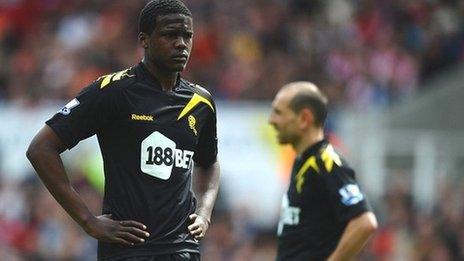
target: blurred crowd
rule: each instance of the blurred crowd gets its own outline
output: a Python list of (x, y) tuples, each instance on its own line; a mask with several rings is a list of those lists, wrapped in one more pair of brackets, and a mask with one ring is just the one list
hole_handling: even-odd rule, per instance
[[(374, 204), (375, 211), (379, 219), (380, 228), (360, 255), (359, 260), (431, 260), (435, 261), (464, 260), (464, 201), (463, 180), (442, 184), (439, 190), (437, 202), (431, 211), (425, 212), (413, 204), (407, 176), (403, 174), (393, 178), (387, 193), (381, 201)], [(9, 261), (24, 260), (96, 260), (97, 241), (86, 235), (83, 231), (58, 205), (37, 178), (32, 176), (17, 184), (4, 181), (0, 183), (0, 257)], [(210, 229), (201, 244), (202, 260), (209, 261), (265, 261), (274, 259), (276, 252), (276, 228), (251, 223), (246, 209), (231, 210), (219, 197)], [(73, 177), (74, 186), (94, 214), (100, 213), (101, 195), (88, 184), (81, 172), (75, 171)]]
[(461, 177), (437, 183), (436, 201), (432, 209), (426, 210), (420, 206), (414, 204), (408, 172), (402, 171), (398, 173), (391, 173), (389, 187), (376, 212), (380, 219), (381, 227), (370, 243), (369, 247), (365, 253), (365, 257), (372, 257), (376, 260), (425, 260), (435, 261), (464, 260), (464, 218), (464, 203), (462, 199), (464, 195), (463, 187), (464, 181)]
[[(414, 92), (420, 83), (433, 73), (463, 60), (464, 32), (464, 2), (455, 0), (374, 0), (330, 0), (324, 1), (288, 0), (223, 1), (213, 0), (186, 0), (194, 15), (194, 50), (185, 77), (207, 87), (218, 98), (229, 100), (246, 99), (271, 99), (280, 86), (293, 80), (309, 80), (321, 85), (329, 95), (333, 104), (350, 105), (358, 108), (383, 107)], [(128, 67), (140, 61), (143, 52), (137, 43), (137, 14), (146, 1), (104, 0), (0, 0), (0, 102), (19, 102), (33, 105), (45, 99), (67, 99), (73, 96), (82, 88), (103, 74)]]

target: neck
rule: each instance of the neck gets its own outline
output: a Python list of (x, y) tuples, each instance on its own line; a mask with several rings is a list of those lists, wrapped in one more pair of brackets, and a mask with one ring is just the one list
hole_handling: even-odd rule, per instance
[(293, 144), (292, 145), (298, 155), (300, 155), (307, 149), (318, 142), (324, 139), (324, 133), (322, 128), (314, 128), (316, 129), (311, 129), (307, 134), (303, 135), (300, 140), (299, 140)]
[(161, 69), (153, 63), (148, 62), (148, 59), (145, 57), (142, 61), (148, 70), (159, 82), (164, 92), (165, 91), (172, 91), (175, 87), (178, 75), (178, 72), (167, 71)]

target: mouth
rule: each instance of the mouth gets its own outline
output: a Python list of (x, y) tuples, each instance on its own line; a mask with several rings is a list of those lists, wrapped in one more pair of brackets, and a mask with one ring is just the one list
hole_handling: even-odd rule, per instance
[(176, 54), (171, 57), (173, 60), (180, 61), (187, 61), (188, 59), (188, 54), (184, 53), (179, 53), (181, 54)]

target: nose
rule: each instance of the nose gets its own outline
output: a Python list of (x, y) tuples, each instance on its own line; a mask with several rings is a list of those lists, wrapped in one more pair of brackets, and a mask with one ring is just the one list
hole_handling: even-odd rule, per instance
[(268, 119), (268, 123), (273, 126), (275, 126), (275, 118), (273, 114), (272, 112)]
[(187, 47), (187, 41), (181, 36), (177, 37), (177, 38), (175, 42), (175, 48), (178, 49), (186, 49)]

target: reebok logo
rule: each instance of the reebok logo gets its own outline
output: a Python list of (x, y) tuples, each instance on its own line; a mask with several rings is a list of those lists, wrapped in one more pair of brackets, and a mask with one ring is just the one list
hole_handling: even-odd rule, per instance
[(131, 120), (140, 121), (154, 121), (154, 117), (151, 115), (143, 115), (135, 114), (131, 114)]

